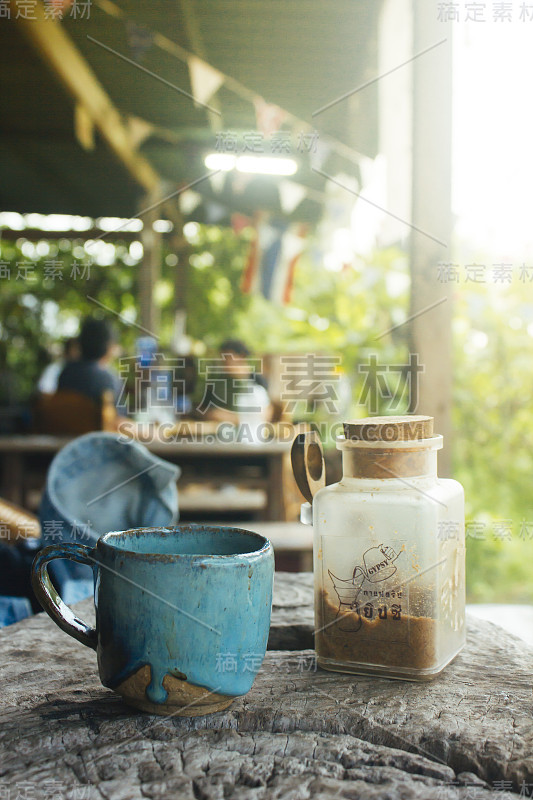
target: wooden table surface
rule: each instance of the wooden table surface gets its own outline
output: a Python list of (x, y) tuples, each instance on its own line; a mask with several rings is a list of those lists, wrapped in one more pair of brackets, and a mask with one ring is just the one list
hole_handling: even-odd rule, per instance
[[(424, 684), (316, 671), (312, 646), (312, 575), (277, 573), (269, 651), (252, 690), (222, 713), (189, 719), (153, 717), (132, 710), (99, 682), (95, 654), (65, 635), (43, 613), (0, 632), (0, 678), (3, 706), (0, 728), (0, 797), (14, 800), (33, 797), (75, 800), (162, 798), (241, 800), (331, 798), (398, 800), (502, 800), (507, 797), (531, 797), (533, 788), (533, 747), (532, 648), (490, 623), (469, 618), (467, 647), (436, 681)], [(89, 600), (77, 612), (88, 617)]]
[[(139, 441), (156, 455), (184, 467), (191, 464), (211, 466), (226, 470), (226, 479), (231, 480), (233, 466), (257, 465), (261, 468), (266, 494), (264, 519), (281, 520), (285, 518), (283, 461), (287, 458), (292, 444), (289, 427), (282, 438), (261, 442), (222, 440), (211, 433), (196, 439), (186, 438), (163, 441), (153, 437), (144, 441), (141, 437)], [(37, 456), (50, 461), (58, 451), (76, 437), (67, 437), (29, 434), (0, 436), (1, 497), (22, 506), (26, 505), (24, 486), (26, 469), (33, 466), (32, 462)]]
[[(137, 440), (152, 452), (163, 456), (169, 453), (186, 454), (208, 454), (215, 453), (219, 456), (233, 457), (244, 453), (262, 455), (277, 455), (289, 452), (292, 445), (292, 439), (274, 439), (266, 441), (251, 442), (247, 440), (240, 441), (224, 440), (217, 439), (214, 433), (194, 440), (190, 438), (162, 440), (152, 439), (145, 441), (141, 438)], [(0, 436), (0, 453), (50, 453), (54, 454), (76, 437), (54, 436), (38, 434)]]

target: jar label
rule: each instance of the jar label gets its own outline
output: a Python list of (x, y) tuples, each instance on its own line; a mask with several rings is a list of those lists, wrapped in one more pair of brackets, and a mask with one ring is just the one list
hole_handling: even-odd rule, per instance
[(409, 596), (408, 555), (406, 551), (406, 543), (395, 538), (394, 547), (384, 542), (367, 541), (360, 552), (360, 556), (347, 566), (345, 553), (353, 551), (354, 537), (338, 537), (329, 535), (321, 537), (323, 556), (323, 589), (321, 601), (322, 628), (324, 635), (332, 637), (349, 634), (365, 636), (371, 630), (373, 639), (383, 639), (390, 643), (405, 643), (409, 641)]

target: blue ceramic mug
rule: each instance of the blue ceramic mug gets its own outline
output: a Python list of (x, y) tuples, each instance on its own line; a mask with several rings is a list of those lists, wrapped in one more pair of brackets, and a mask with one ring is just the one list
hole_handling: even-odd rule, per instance
[[(55, 544), (43, 549), (34, 560), (32, 582), (35, 593), (43, 607), (61, 629), (97, 652), (100, 677), (103, 685), (119, 693), (127, 703), (151, 713), (195, 716), (222, 710), (236, 697), (248, 693), (264, 657), (269, 633), (274, 569), (273, 549), (269, 540), (255, 533), (231, 527), (211, 527), (200, 525), (181, 525), (167, 528), (142, 528), (104, 534), (93, 548), (74, 543)], [(59, 597), (48, 576), (47, 564), (55, 558), (66, 558), (92, 566), (95, 582), (96, 628), (88, 627)]]

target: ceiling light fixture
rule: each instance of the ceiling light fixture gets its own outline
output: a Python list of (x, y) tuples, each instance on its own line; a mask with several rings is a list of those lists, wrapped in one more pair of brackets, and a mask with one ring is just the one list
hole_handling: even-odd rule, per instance
[(205, 166), (210, 169), (225, 171), (229, 171), (235, 169), (240, 172), (246, 173), (270, 175), (281, 175), (286, 176), (293, 175), (297, 172), (298, 166), (296, 160), (289, 158), (281, 158), (251, 155), (245, 155), (237, 156), (225, 153), (209, 153), (205, 159)]

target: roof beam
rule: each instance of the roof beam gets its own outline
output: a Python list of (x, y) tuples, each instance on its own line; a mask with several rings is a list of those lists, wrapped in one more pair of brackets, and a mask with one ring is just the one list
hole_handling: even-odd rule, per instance
[[(19, 17), (16, 21), (24, 35), (56, 75), (73, 99), (84, 107), (105, 140), (135, 180), (151, 195), (159, 192), (162, 179), (145, 158), (137, 152), (131, 141), (129, 132), (113, 102), (80, 52), (58, 21), (46, 17), (41, 0), (37, 0), (33, 18), (29, 19)], [(15, 1), (11, 0), (14, 18)]]
[[(148, 213), (162, 200), (162, 179), (145, 158), (137, 152), (128, 130), (121, 117), (120, 113), (88, 64), (59, 22), (46, 18), (41, 0), (37, 0), (34, 19), (17, 18), (20, 28), (27, 39), (56, 75), (76, 103), (81, 104), (112, 150), (135, 180), (144, 190), (149, 199)], [(150, 226), (149, 231), (144, 230), (145, 254), (139, 269), (140, 323), (157, 334), (158, 319), (153, 294), (154, 283), (157, 278), (160, 259), (159, 238)], [(154, 221), (149, 213), (149, 223)]]

